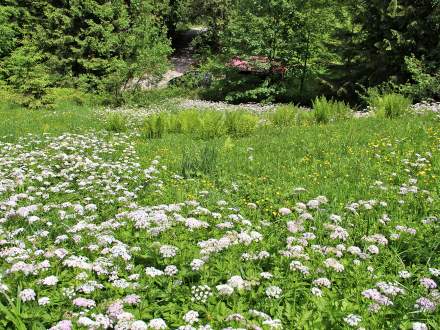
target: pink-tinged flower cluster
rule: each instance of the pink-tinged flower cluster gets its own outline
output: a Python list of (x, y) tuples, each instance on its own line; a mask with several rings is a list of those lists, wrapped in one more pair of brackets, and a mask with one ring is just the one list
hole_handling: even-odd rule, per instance
[(431, 300), (425, 297), (420, 297), (422, 298), (417, 299), (415, 304), (414, 307), (418, 310), (422, 311), (423, 312), (433, 312), (436, 310), (437, 306), (437, 304)]
[(73, 305), (78, 306), (76, 307), (90, 308), (95, 307), (96, 304), (94, 300), (85, 298), (78, 297), (80, 298), (76, 298), (72, 301)]
[(366, 298), (370, 299), (374, 302), (380, 305), (388, 306), (393, 305), (393, 302), (386, 296), (381, 293), (376, 289), (367, 289), (362, 292), (362, 295)]

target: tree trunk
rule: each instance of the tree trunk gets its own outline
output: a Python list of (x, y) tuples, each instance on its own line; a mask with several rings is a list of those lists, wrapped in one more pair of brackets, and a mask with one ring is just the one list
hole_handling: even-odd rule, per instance
[(301, 98), (302, 98), (304, 90), (305, 78), (306, 80), (308, 62), (310, 55), (310, 37), (308, 33), (307, 34), (306, 54), (305, 55), (303, 67), (301, 80), (300, 85), (300, 89), (299, 93)]

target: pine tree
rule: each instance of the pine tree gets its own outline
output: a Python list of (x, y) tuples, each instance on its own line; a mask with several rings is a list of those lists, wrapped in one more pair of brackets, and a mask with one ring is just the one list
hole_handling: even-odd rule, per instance
[(362, 26), (362, 33), (364, 37), (358, 48), (359, 59), (357, 63), (364, 78), (362, 82), (368, 86), (376, 85), (384, 81), (391, 80), (397, 83), (405, 82), (409, 77), (405, 67), (405, 58), (412, 55), (434, 65), (440, 64), (440, 22), (439, 18), (440, 12), (439, 6), (432, 0), (393, 0), (389, 1), (377, 0), (371, 0), (365, 3), (365, 10), (356, 18)]
[[(50, 77), (51, 85), (62, 86), (80, 87), (89, 91), (119, 93), (121, 87), (131, 78), (145, 74), (156, 75), (162, 73), (166, 68), (167, 59), (170, 49), (161, 17), (157, 15), (157, 7), (155, 1), (134, 0), (130, 1), (118, 0), (36, 0), (30, 1), (8, 0), (8, 10), (19, 13), (20, 27), (13, 45), (14, 51), (8, 55), (2, 48), (4, 68), (3, 75), (11, 84), (19, 80), (13, 69), (21, 64), (13, 62), (22, 56), (24, 47), (31, 52), (28, 56), (38, 58), (38, 63)], [(15, 17), (3, 15), (10, 24), (14, 25)]]

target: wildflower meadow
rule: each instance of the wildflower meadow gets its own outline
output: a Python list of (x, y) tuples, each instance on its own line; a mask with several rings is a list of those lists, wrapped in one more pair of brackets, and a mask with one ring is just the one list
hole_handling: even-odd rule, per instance
[(440, 179), (440, 122), (432, 113), (413, 113), (394, 119), (371, 117), (293, 127), (277, 127), (266, 122), (246, 137), (226, 135), (203, 140), (197, 135), (170, 132), (158, 138), (146, 138), (137, 127), (118, 131), (110, 130), (101, 115), (91, 110), (32, 112), (23, 117), (20, 109), (1, 111), (0, 143), (0, 329), (182, 329), (440, 329)]
[(440, 330), (440, 0), (0, 0), (0, 330)]

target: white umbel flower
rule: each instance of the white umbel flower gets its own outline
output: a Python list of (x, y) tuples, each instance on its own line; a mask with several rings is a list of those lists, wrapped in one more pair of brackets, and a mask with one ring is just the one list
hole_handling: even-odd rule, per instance
[(277, 286), (269, 286), (265, 291), (266, 295), (270, 298), (275, 299), (281, 298), (280, 297), (282, 293), (282, 289)]

